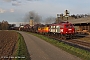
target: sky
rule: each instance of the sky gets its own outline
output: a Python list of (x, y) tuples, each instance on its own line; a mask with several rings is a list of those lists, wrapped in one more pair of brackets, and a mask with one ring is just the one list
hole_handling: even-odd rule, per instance
[(13, 22), (11, 23), (16, 22), (22, 22), (26, 20), (24, 19), (27, 13), (31, 12), (29, 11), (34, 11), (40, 15), (44, 19), (47, 17), (53, 16), (51, 17), (56, 17), (57, 14), (59, 14), (63, 13), (63, 15), (66, 9), (70, 12), (70, 15), (75, 14), (90, 14), (90, 6), (89, 8), (90, 4), (90, 0), (0, 0), (0, 22), (3, 20), (10, 22)]

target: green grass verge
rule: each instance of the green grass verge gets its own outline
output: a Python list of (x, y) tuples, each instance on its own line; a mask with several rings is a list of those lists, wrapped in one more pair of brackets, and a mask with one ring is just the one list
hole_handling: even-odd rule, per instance
[(49, 38), (45, 36), (33, 33), (31, 33), (31, 34), (36, 36), (54, 45), (61, 49), (70, 53), (77, 56), (78, 57), (79, 57), (83, 60), (90, 60), (90, 52), (82, 49), (71, 46), (62, 42), (57, 41), (53, 39)]
[[(30, 56), (28, 52), (23, 36), (20, 33), (18, 33), (18, 42), (17, 41), (16, 48), (15, 48), (16, 50), (15, 49), (14, 56), (16, 56), (14, 57), (15, 59), (12, 60), (32, 60), (30, 59)], [(16, 58), (15, 58), (16, 57)]]

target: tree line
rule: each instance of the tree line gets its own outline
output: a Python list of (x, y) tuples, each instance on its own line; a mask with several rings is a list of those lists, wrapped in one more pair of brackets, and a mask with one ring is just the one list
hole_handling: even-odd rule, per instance
[(8, 30), (9, 29), (9, 25), (8, 22), (3, 20), (4, 21), (0, 22), (0, 30)]
[(80, 14), (74, 15), (74, 14), (70, 16), (75, 18), (75, 19), (87, 17), (90, 17), (90, 14)]

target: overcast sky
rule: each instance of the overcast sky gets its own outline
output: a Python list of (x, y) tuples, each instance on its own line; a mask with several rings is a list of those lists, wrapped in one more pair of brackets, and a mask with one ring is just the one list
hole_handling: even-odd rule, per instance
[(66, 9), (69, 10), (70, 14), (85, 14), (90, 13), (90, 0), (0, 0), (0, 21), (5, 20), (9, 22), (19, 22), (24, 21), (24, 18), (26, 14), (30, 11), (34, 11), (43, 17), (47, 17), (51, 16), (56, 17), (56, 14), (59, 13), (64, 13), (64, 12)]

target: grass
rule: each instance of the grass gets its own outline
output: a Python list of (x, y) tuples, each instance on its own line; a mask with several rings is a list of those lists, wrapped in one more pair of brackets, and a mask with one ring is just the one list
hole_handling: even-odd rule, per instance
[(65, 51), (72, 54), (77, 56), (78, 57), (79, 57), (83, 60), (90, 60), (90, 52), (82, 49), (71, 46), (62, 42), (60, 42), (56, 40), (49, 38), (45, 36), (33, 33), (30, 33), (48, 42), (52, 44)]
[[(14, 57), (15, 59), (12, 60), (32, 60), (30, 59), (30, 56), (28, 52), (23, 36), (20, 33), (18, 33), (18, 42), (17, 41), (16, 48), (15, 48), (16, 50), (15, 49), (14, 56), (16, 56)], [(16, 57), (16, 58), (15, 58)]]

